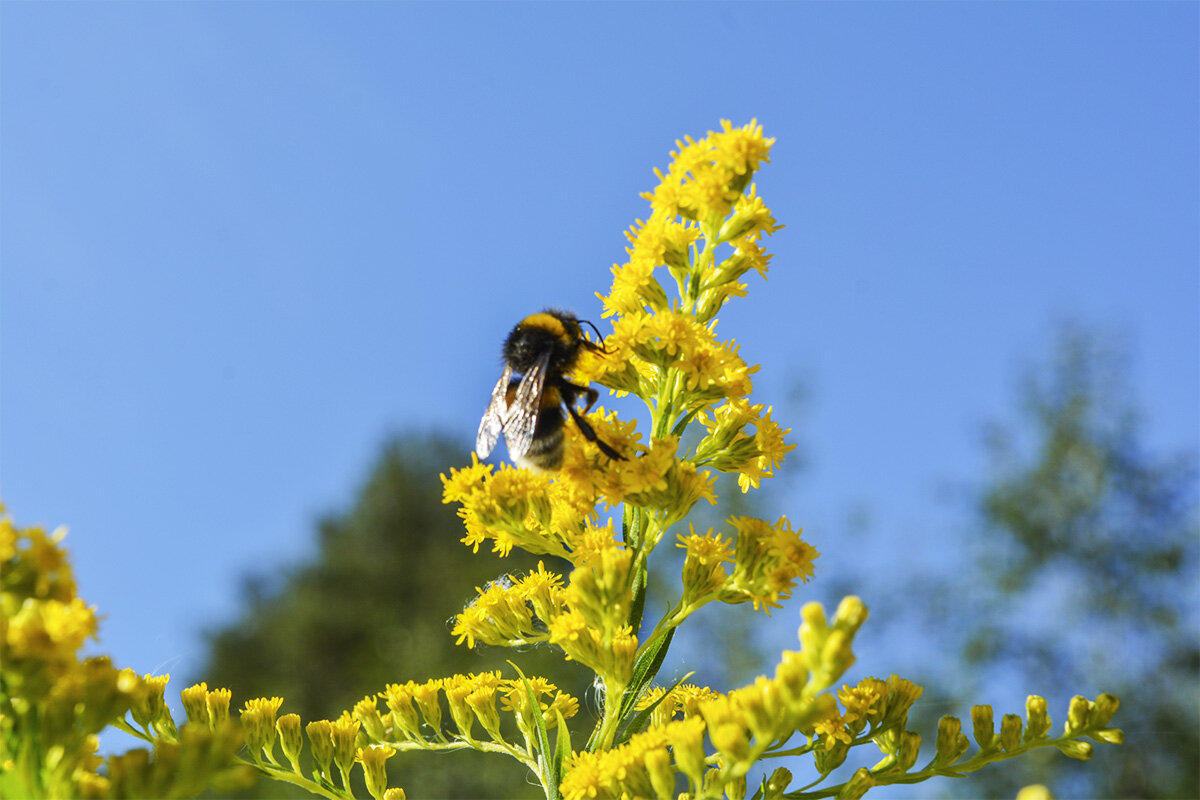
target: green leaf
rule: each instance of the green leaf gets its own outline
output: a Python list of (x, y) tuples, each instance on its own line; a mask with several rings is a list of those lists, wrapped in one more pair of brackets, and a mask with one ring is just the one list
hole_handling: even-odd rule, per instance
[(638, 658), (635, 664), (630, 682), (627, 688), (620, 707), (619, 718), (624, 718), (629, 712), (638, 697), (647, 685), (653, 681), (662, 665), (676, 628), (672, 628), (661, 635), (657, 643), (651, 642)]
[(693, 409), (683, 416), (679, 420), (672, 430), (672, 436), (681, 436), (688, 426), (698, 413), (702, 407), (698, 407)]
[(559, 785), (561, 778), (561, 763), (555, 751), (551, 747), (545, 722), (539, 703), (526, 676), (514, 662), (508, 661), (520, 677), (530, 704), (531, 713), (535, 726), (538, 740), (539, 758), (543, 765), (545, 786), (547, 793), (547, 800), (560, 800)]
[(557, 770), (556, 781), (561, 781), (561, 773), (573, 752), (571, 741), (570, 732), (561, 711), (555, 708), (558, 731), (556, 741), (556, 764)]

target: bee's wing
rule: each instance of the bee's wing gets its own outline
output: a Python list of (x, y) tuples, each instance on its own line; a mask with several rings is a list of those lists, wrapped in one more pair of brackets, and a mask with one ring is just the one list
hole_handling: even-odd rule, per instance
[(537, 420), (540, 409), (540, 403), (551, 353), (546, 352), (538, 360), (523, 376), (516, 390), (515, 396), (504, 421), (504, 431), (511, 458), (515, 460), (522, 458), (528, 451), (533, 439)]
[(511, 380), (512, 370), (510, 366), (505, 365), (502, 375), (494, 388), (487, 408), (481, 420), (476, 442), (476, 453), (482, 458), (486, 458), (493, 449), (504, 426), (504, 421), (508, 411), (506, 397), (509, 384)]

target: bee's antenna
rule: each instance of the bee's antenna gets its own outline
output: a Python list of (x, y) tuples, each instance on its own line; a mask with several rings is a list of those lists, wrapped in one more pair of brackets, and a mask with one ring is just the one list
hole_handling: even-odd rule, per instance
[(604, 338), (600, 333), (597, 327), (591, 322), (587, 320), (579, 320), (579, 322), (586, 324), (591, 327), (598, 337), (600, 344), (595, 347), (601, 352), (608, 352), (603, 346)]

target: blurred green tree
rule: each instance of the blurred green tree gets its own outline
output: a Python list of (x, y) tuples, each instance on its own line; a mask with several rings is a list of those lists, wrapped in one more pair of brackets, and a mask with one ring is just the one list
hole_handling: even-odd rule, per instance
[[(274, 565), (246, 580), (242, 618), (208, 634), (210, 657), (199, 673), (208, 684), (232, 689), (235, 707), (252, 697), (280, 695), (288, 699), (281, 713), (297, 712), (306, 720), (332, 718), (389, 683), (502, 668), (509, 677), (508, 652), (455, 646), (448, 623), (474, 593), (473, 588), (508, 573), (521, 573), (536, 567), (537, 560), (518, 550), (503, 560), (491, 554), (474, 554), (461, 542), (463, 526), (451, 506), (443, 505), (439, 474), (464, 462), (466, 447), (446, 437), (407, 435), (388, 442), (350, 508), (319, 520), (316, 555), (297, 566)], [(414, 753), (390, 761), (392, 785), (407, 786), (429, 797), (515, 797), (528, 782), (525, 768), (510, 758), (492, 757), (469, 750), (448, 754)], [(548, 677), (582, 700), (590, 695), (583, 671), (557, 657), (535, 658), (526, 668)], [(281, 783), (262, 781), (251, 791), (276, 798), (289, 787)], [(541, 795), (530, 785), (527, 797)]]
[(1064, 706), (1070, 691), (1114, 693), (1121, 698), (1120, 722), (1127, 735), (1124, 747), (1088, 765), (1062, 758), (1029, 758), (1007, 770), (980, 773), (972, 789), (989, 796), (1013, 796), (1021, 785), (1043, 782), (1061, 797), (1200, 798), (1200, 631), (1198, 625), (1197, 551), (1200, 544), (1194, 453), (1162, 458), (1147, 452), (1130, 392), (1125, 348), (1098, 333), (1069, 322), (1059, 327), (1050, 363), (1028, 373), (1021, 392), (1021, 422), (1015, 427), (991, 426), (986, 439), (992, 465), (988, 482), (974, 496), (977, 520), (968, 541), (980, 564), (967, 585), (943, 586), (922, 591), (942, 627), (956, 631), (963, 654), (962, 697), (979, 696), (979, 687), (1005, 682), (1037, 688), (1056, 707)]

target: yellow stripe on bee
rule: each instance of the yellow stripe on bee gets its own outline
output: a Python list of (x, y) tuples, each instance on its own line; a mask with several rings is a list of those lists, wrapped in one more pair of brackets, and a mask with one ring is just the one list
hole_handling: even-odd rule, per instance
[(561, 319), (554, 315), (546, 312), (540, 312), (531, 315), (522, 320), (521, 326), (541, 329), (546, 331), (559, 338), (567, 338), (568, 334)]
[(540, 399), (540, 409), (555, 408), (563, 402), (562, 396), (557, 387), (552, 385), (546, 385)]

